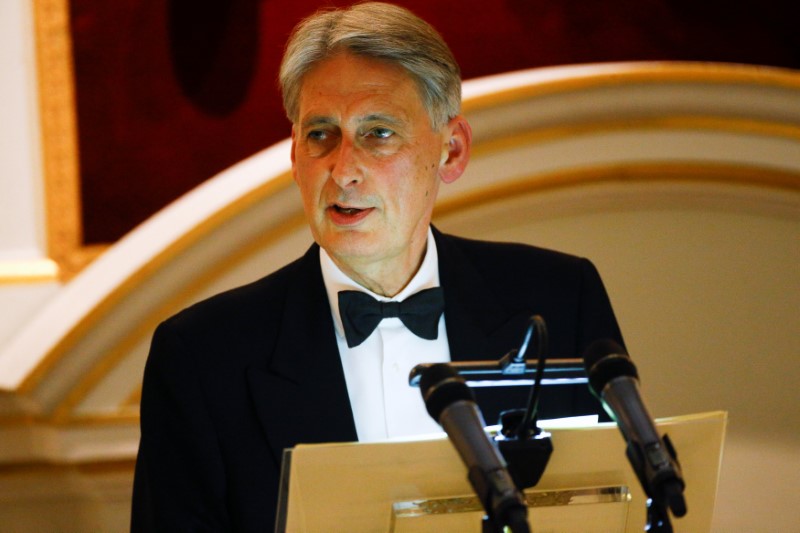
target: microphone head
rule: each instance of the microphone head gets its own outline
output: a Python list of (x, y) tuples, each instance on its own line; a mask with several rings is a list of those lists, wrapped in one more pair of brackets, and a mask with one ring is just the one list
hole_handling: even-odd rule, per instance
[(440, 416), (444, 410), (453, 403), (462, 400), (476, 402), (473, 393), (455, 369), (447, 364), (441, 363), (432, 365), (424, 370), (420, 379), (420, 389), (428, 412), (434, 420), (439, 421)]
[(584, 353), (584, 365), (589, 381), (590, 387), (596, 395), (600, 396), (607, 383), (615, 378), (625, 376), (638, 380), (638, 373), (635, 366), (624, 349), (615, 341), (607, 339), (592, 342)]

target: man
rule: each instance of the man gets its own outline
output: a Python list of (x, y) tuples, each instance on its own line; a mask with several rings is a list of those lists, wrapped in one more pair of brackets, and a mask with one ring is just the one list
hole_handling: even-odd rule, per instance
[[(142, 435), (134, 491), (132, 529), (155, 530), (261, 531), (273, 527), (281, 452), (299, 443), (366, 440), (429, 432), (438, 428), (426, 414), (419, 392), (407, 386), (408, 371), (415, 363), (497, 358), (520, 342), (529, 317), (537, 312), (549, 322), (552, 356), (574, 357), (595, 338), (622, 339), (597, 271), (587, 260), (521, 245), (478, 242), (443, 235), (429, 225), (439, 185), (459, 179), (468, 163), (472, 130), (460, 113), (460, 71), (444, 41), (432, 28), (406, 10), (386, 4), (366, 3), (342, 10), (321, 12), (300, 24), (289, 40), (280, 75), (286, 111), (292, 123), (292, 165), (315, 243), (303, 258), (258, 281), (199, 303), (161, 324), (155, 334), (145, 372), (141, 408)], [(365, 293), (389, 314), (366, 326), (348, 311), (360, 307)], [(431, 309), (429, 323), (404, 321), (409, 307)]]

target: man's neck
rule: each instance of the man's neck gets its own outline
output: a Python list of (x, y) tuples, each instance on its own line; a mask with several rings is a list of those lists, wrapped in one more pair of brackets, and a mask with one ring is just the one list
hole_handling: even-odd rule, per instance
[(390, 298), (401, 292), (418, 271), (425, 256), (425, 247), (414, 262), (406, 265), (388, 264), (384, 262), (379, 265), (369, 264), (357, 265), (349, 265), (338, 260), (333, 255), (331, 258), (340, 270), (357, 283), (376, 294)]
[(375, 294), (391, 298), (401, 292), (416, 275), (424, 261), (427, 249), (428, 235), (427, 230), (421, 239), (410, 246), (411, 253), (399, 256), (393, 260), (384, 259), (378, 262), (365, 259), (363, 260), (348, 258), (346, 260), (329, 254), (330, 258), (338, 268), (352, 280)]

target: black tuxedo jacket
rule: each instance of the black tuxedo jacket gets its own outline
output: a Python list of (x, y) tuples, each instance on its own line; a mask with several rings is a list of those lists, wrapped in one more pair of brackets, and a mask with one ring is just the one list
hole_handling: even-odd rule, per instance
[[(156, 330), (144, 374), (141, 405), (141, 439), (134, 484), (132, 529), (138, 531), (272, 531), (275, 514), (282, 451), (299, 443), (355, 441), (357, 437), (318, 257), (318, 247), (314, 244), (303, 257), (267, 277), (192, 306), (161, 324)], [(439, 256), (440, 281), (445, 295), (445, 318), (452, 360), (496, 359), (520, 343), (532, 313), (546, 318), (549, 332), (551, 357), (576, 357), (593, 339), (610, 338), (623, 342), (613, 312), (597, 271), (588, 260), (528, 246), (480, 242), (443, 235), (434, 229)]]

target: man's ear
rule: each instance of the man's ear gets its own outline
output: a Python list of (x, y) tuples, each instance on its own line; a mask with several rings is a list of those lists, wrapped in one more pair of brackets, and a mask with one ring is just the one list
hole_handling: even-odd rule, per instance
[(471, 127), (466, 119), (463, 115), (458, 115), (449, 121), (446, 127), (447, 132), (446, 142), (443, 146), (442, 155), (442, 160), (439, 169), (439, 177), (445, 183), (451, 183), (458, 179), (463, 173), (469, 161), (472, 137), (472, 132)]

